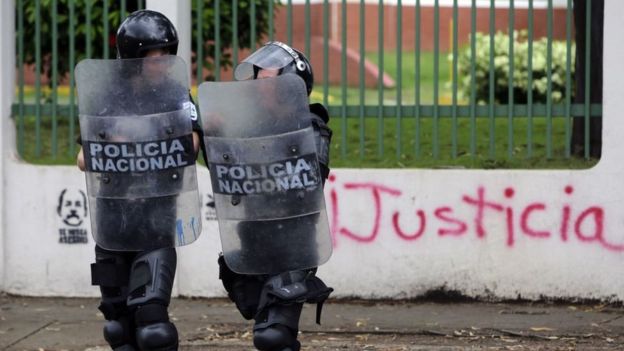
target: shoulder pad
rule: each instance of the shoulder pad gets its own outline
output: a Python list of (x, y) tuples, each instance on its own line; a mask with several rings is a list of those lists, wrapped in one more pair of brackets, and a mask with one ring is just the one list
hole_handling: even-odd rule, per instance
[(310, 108), (310, 112), (320, 117), (325, 123), (329, 123), (329, 115), (327, 110), (324, 105), (323, 105), (319, 103), (309, 104)]

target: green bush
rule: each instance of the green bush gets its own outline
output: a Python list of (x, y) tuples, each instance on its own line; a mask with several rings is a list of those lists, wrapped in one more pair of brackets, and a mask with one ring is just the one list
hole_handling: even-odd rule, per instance
[[(139, 8), (139, 2), (135, 0), (127, 0), (123, 15), (118, 1), (72, 0), (60, 0), (56, 2), (58, 17), (58, 38), (52, 38), (52, 7), (54, 3), (50, 0), (41, 0), (39, 12), (35, 0), (24, 0), (20, 3), (24, 8), (24, 63), (29, 64), (35, 63), (37, 51), (35, 38), (36, 30), (36, 20), (40, 19), (41, 31), (40, 53), (43, 60), (42, 65), (43, 73), (51, 78), (52, 70), (51, 65), (52, 43), (56, 41), (58, 53), (58, 66), (59, 77), (63, 77), (69, 70), (69, 61), (70, 39), (68, 35), (70, 23), (70, 2), (74, 7), (75, 19), (74, 23), (76, 63), (87, 56), (87, 46), (90, 51), (90, 57), (103, 58), (105, 45), (108, 49), (108, 58), (116, 58), (115, 35), (122, 18)], [(237, 12), (238, 42), (240, 48), (249, 48), (251, 40), (250, 35), (251, 31), (250, 8), (252, 1), (256, 4), (255, 28), (258, 40), (267, 35), (269, 28), (269, 0), (240, 0), (234, 3), (238, 6)], [(214, 2), (209, 0), (193, 0), (192, 5), (192, 44), (195, 51), (197, 32), (197, 1), (203, 1), (202, 22), (203, 46), (205, 58), (202, 65), (210, 71), (214, 67), (214, 33), (215, 29)], [(228, 52), (233, 42), (232, 1), (221, 1), (220, 6), (220, 26), (221, 48), (223, 53), (220, 57), (221, 67), (229, 67), (233, 65), (231, 56)], [(107, 4), (108, 15), (106, 19), (109, 28), (106, 32), (103, 24), (104, 4)], [(90, 11), (91, 26), (87, 26), (87, 11)], [(273, 0), (276, 5), (274, 11), (280, 4), (280, 0)], [(90, 42), (86, 42), (88, 34)]]
[[(526, 30), (514, 31), (514, 48), (513, 93), (514, 103), (521, 104), (527, 103), (528, 93), (528, 79), (529, 75), (528, 64), (528, 38)], [(505, 104), (509, 102), (508, 84), (509, 80), (509, 34), (501, 32), (497, 32), (494, 38), (494, 70), (495, 78), (494, 97), (496, 103)], [(476, 33), (475, 78), (476, 99), (478, 103), (485, 103), (489, 101), (490, 38), (488, 33)], [(547, 38), (543, 38), (533, 41), (532, 81), (533, 103), (546, 103), (548, 83), (547, 74)], [(551, 97), (554, 104), (565, 100), (566, 74), (566, 41), (552, 41), (551, 79)], [(458, 91), (462, 99), (469, 99), (471, 95), (471, 48), (469, 44), (458, 54)], [(575, 44), (571, 43), (571, 93), (573, 96), (574, 62)], [(452, 54), (448, 57), (452, 61)]]

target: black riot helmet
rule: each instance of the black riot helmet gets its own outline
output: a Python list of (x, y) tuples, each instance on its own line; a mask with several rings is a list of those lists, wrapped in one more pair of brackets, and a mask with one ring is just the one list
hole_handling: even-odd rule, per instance
[(163, 49), (172, 55), (176, 55), (179, 40), (176, 29), (168, 18), (159, 12), (148, 10), (140, 10), (132, 13), (124, 20), (117, 31), (116, 42), (118, 57), (123, 59), (130, 58), (140, 58), (144, 56), (147, 51), (154, 49)]
[(302, 53), (279, 41), (270, 41), (241, 62), (235, 69), (234, 76), (236, 80), (243, 80), (256, 79), (259, 69), (278, 69), (280, 74), (292, 73), (296, 74), (303, 79), (306, 85), (308, 96), (311, 93), (314, 82), (313, 72), (309, 61)]

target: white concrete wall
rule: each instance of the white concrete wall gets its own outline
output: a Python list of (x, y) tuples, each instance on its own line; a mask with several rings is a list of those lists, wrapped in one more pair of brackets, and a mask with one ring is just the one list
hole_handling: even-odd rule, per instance
[(4, 285), (5, 269), (7, 265), (5, 253), (6, 247), (5, 242), (8, 229), (6, 225), (6, 199), (5, 192), (8, 175), (7, 166), (15, 144), (14, 137), (14, 129), (10, 119), (11, 104), (13, 100), (15, 75), (14, 76), (15, 56), (15, 46), (10, 44), (14, 42), (14, 31), (15, 23), (14, 0), (7, 0), (0, 3), (0, 45), (4, 46), (3, 50), (0, 50), (0, 161), (0, 290)]
[[(389, 297), (413, 297), (432, 289), (443, 288), (461, 291), (467, 295), (506, 298), (522, 297), (536, 299), (542, 296), (581, 298), (624, 299), (624, 282), (616, 278), (621, 271), (624, 247), (624, 222), (619, 195), (623, 189), (619, 177), (622, 167), (608, 167), (607, 160), (614, 155), (605, 154), (605, 160), (595, 169), (584, 171), (533, 172), (481, 171), (450, 171), (336, 170), (326, 190), (334, 241), (334, 254), (329, 263), (320, 268), (319, 274), (336, 288), (336, 296)], [(7, 267), (4, 290), (17, 294), (86, 296), (96, 294), (96, 289), (89, 286), (89, 264), (93, 259), (93, 240), (88, 236), (88, 243), (60, 244), (61, 231), (80, 229), (90, 232), (87, 220), (76, 227), (66, 225), (56, 211), (61, 192), (67, 188), (66, 197), (77, 190), (84, 190), (84, 175), (72, 167), (44, 167), (13, 163), (7, 169), (12, 180), (6, 189), (7, 207), (5, 242)], [(217, 274), (216, 258), (220, 247), (216, 224), (213, 209), (206, 206), (210, 190), (207, 170), (200, 169), (204, 224), (203, 232), (197, 242), (179, 249), (178, 294), (197, 296), (222, 296), (222, 290)], [(482, 206), (477, 205), (480, 188), (483, 194)], [(480, 222), (483, 229), (481, 237), (477, 228)]]
[[(387, 170), (336, 169), (326, 187), (326, 196), (334, 242), (334, 254), (328, 263), (319, 269), (319, 276), (336, 289), (334, 296), (385, 297), (393, 298), (414, 297), (433, 289), (457, 290), (469, 296), (537, 299), (541, 297), (592, 298), (624, 301), (624, 280), (620, 279), (624, 259), (624, 209), (622, 205), (624, 160), (624, 117), (624, 100), (619, 96), (624, 89), (624, 49), (619, 42), (619, 33), (624, 32), (624, 23), (618, 15), (624, 11), (624, 2), (612, 0), (606, 3), (605, 21), (604, 134), (603, 160), (595, 167), (585, 171)], [(89, 265), (93, 260), (93, 243), (87, 221), (73, 227), (65, 224), (57, 212), (59, 197), (65, 188), (67, 197), (84, 189), (84, 176), (75, 167), (43, 167), (23, 164), (10, 157), (11, 151), (5, 147), (2, 154), (5, 162), (3, 232), (5, 263), (2, 290), (12, 293), (30, 295), (95, 296), (98, 290), (90, 286)], [(193, 296), (223, 296), (216, 261), (220, 246), (213, 209), (207, 206), (210, 190), (207, 170), (199, 171), (204, 218), (203, 233), (196, 243), (178, 250), (177, 294)], [(79, 235), (87, 233), (88, 243), (59, 244), (59, 236), (71, 230)], [(3, 121), (3, 138), (9, 132)], [(3, 74), (11, 69), (3, 65)], [(3, 26), (8, 15), (3, 13)]]

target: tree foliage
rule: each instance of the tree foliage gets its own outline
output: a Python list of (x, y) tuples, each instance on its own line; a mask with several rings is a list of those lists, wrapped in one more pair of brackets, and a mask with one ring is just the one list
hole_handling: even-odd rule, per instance
[[(40, 52), (43, 62), (43, 73), (50, 77), (52, 73), (51, 60), (54, 41), (57, 45), (59, 77), (63, 77), (69, 70), (70, 56), (70, 4), (74, 6), (74, 28), (75, 63), (84, 58), (116, 58), (115, 37), (116, 31), (123, 17), (139, 8), (140, 2), (136, 0), (128, 0), (121, 15), (120, 1), (70, 0), (40, 0), (39, 10), (35, 0), (16, 1), (17, 6), (23, 5), (24, 21), (23, 25), (24, 45), (24, 63), (29, 64), (35, 63), (37, 55), (36, 31), (37, 19), (40, 26)], [(255, 2), (255, 23), (256, 42), (266, 36), (269, 29), (269, 1), (259, 0), (237, 0), (237, 38), (240, 49), (249, 48), (251, 41), (251, 3)], [(192, 0), (192, 44), (194, 52), (197, 41), (197, 14), (198, 2), (202, 1), (202, 12), (203, 66), (211, 71), (214, 64), (214, 52), (215, 14), (214, 1), (202, 0)], [(232, 66), (230, 51), (233, 41), (233, 12), (232, 1), (219, 1), (220, 41), (220, 67)], [(55, 2), (57, 10), (57, 38), (53, 38), (53, 6)], [(107, 31), (104, 24), (105, 3), (109, 12), (106, 17)], [(16, 10), (16, 23), (18, 23), (18, 10)], [(92, 25), (86, 24), (89, 16)]]
[[(264, 38), (268, 36), (270, 18), (275, 14), (269, 14), (269, 1), (263, 0), (238, 0), (237, 17), (237, 34), (238, 48), (243, 49), (249, 49), (251, 44), (252, 26), (252, 2), (255, 2), (255, 31), (256, 37), (253, 42), (257, 44)], [(220, 47), (219, 54), (221, 67), (232, 67), (232, 60), (231, 50), (234, 39), (233, 11), (232, 1), (222, 1), (219, 3), (220, 39)], [(213, 71), (215, 56), (215, 12), (214, 1), (204, 1), (202, 8), (202, 37), (204, 38), (203, 53), (205, 58), (203, 64), (209, 72)], [(193, 44), (195, 46), (197, 35), (197, 8), (195, 5), (192, 12), (193, 20), (192, 32)], [(275, 4), (274, 11), (280, 3), (280, 0), (273, 0)], [(210, 79), (215, 78), (211, 75), (205, 78)]]

